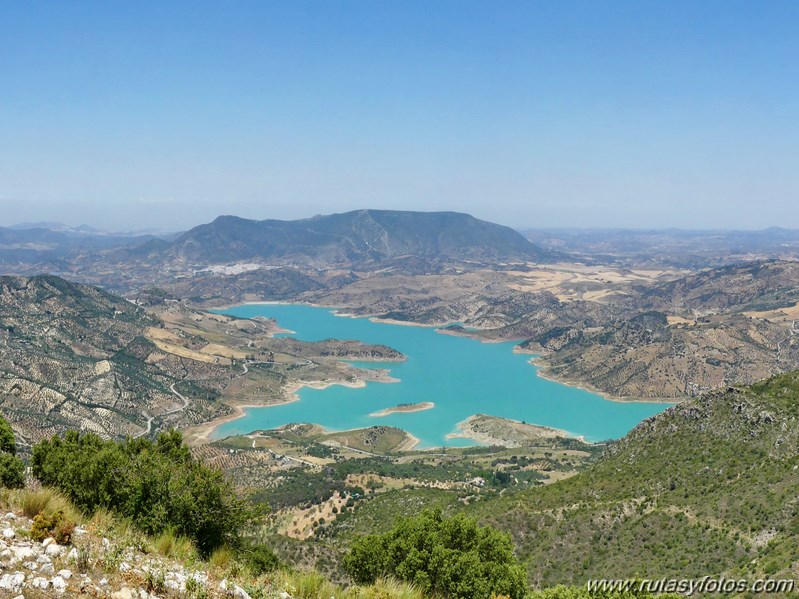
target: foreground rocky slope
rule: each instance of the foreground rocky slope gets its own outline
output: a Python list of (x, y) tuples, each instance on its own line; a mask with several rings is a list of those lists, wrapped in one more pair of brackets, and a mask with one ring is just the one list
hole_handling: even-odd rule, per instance
[[(207, 573), (196, 569), (188, 568), (174, 560), (146, 554), (139, 548), (111, 541), (108, 537), (100, 536), (97, 525), (90, 525), (91, 531), (83, 526), (75, 528), (75, 546), (61, 546), (50, 537), (41, 542), (30, 540), (32, 520), (21, 513), (9, 510), (0, 520), (2, 535), (0, 542), (0, 562), (4, 571), (0, 578), (0, 594), (5, 597), (36, 597), (55, 596), (78, 597), (109, 597), (117, 599), (149, 599), (157, 596), (155, 591), (170, 591), (186, 593), (187, 589), (207, 587), (210, 581)], [(236, 587), (231, 585), (231, 594), (236, 593)], [(239, 592), (237, 596), (243, 597), (243, 588)]]
[[(66, 500), (51, 491), (26, 489), (21, 491), (5, 491), (0, 503), (4, 514), (0, 516), (0, 597), (32, 599), (51, 597), (126, 599), (180, 598), (185, 599), (308, 599), (318, 596), (421, 599), (420, 593), (396, 583), (381, 583), (372, 587), (345, 589), (332, 584), (317, 574), (282, 570), (256, 574), (233, 559), (232, 553), (223, 551), (208, 560), (201, 559), (188, 541), (167, 533), (158, 537), (146, 536), (107, 512), (102, 511), (89, 518), (80, 516)], [(78, 517), (79, 522), (68, 544), (62, 546), (49, 537), (40, 542), (32, 539), (33, 515), (40, 509), (49, 512), (56, 507)]]

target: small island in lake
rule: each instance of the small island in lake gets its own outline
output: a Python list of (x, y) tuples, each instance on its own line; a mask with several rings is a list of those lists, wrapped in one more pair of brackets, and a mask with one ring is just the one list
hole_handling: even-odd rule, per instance
[(394, 413), (406, 413), (422, 411), (431, 409), (435, 407), (434, 402), (422, 402), (418, 403), (401, 403), (396, 406), (384, 409), (370, 414), (371, 417), (380, 417), (387, 416)]
[(491, 416), (483, 414), (475, 414), (458, 424), (458, 431), (447, 435), (447, 439), (458, 438), (467, 438), (472, 439), (484, 445), (496, 445), (510, 448), (531, 446), (529, 445), (555, 439), (562, 439), (573, 438), (580, 442), (585, 442), (582, 437), (574, 437), (566, 431), (505, 418)]

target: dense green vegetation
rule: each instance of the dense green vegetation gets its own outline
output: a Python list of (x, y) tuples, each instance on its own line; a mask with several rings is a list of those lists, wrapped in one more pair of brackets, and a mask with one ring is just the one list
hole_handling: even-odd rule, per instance
[(16, 440), (12, 428), (6, 419), (0, 416), (0, 452), (16, 455)]
[[(328, 499), (337, 491), (343, 494), (352, 494), (345, 481), (349, 475), (371, 474), (398, 479), (411, 479), (423, 482), (456, 481), (460, 482), (478, 476), (485, 480), (485, 491), (491, 489), (500, 490), (511, 485), (510, 471), (520, 481), (527, 481), (531, 484), (538, 484), (543, 475), (535, 471), (518, 472), (512, 469), (495, 469), (498, 464), (506, 465), (504, 460), (494, 460), (494, 468), (476, 464), (465, 456), (456, 456), (449, 460), (433, 459), (428, 463), (420, 459), (401, 463), (389, 459), (365, 458), (342, 460), (329, 465), (321, 472), (316, 472), (300, 469), (285, 472), (277, 485), (258, 491), (253, 498), (268, 502), (275, 509), (294, 506), (307, 506), (320, 503)], [(310, 454), (316, 454), (315, 446), (311, 446)], [(553, 462), (553, 469), (563, 467)]]
[(90, 513), (100, 508), (106, 508), (131, 520), (138, 528), (150, 534), (171, 530), (192, 540), (203, 555), (207, 555), (222, 545), (238, 546), (243, 530), (256, 514), (248, 502), (239, 498), (228, 481), (221, 473), (194, 460), (178, 432), (161, 433), (155, 442), (143, 439), (129, 439), (122, 442), (106, 441), (91, 433), (82, 434), (70, 430), (63, 438), (57, 436), (34, 445), (31, 463), (33, 475), (44, 484), (61, 490), (80, 508)]
[(25, 479), (23, 462), (16, 455), (16, 441), (12, 428), (6, 419), (0, 416), (0, 486), (10, 488), (20, 488), (24, 485)]
[(528, 566), (528, 577), (537, 587), (563, 583), (583, 584), (588, 578), (675, 577), (729, 576), (793, 578), (792, 566), (799, 551), (799, 442), (799, 374), (792, 372), (750, 387), (713, 393), (677, 406), (655, 418), (647, 420), (619, 442), (610, 446), (602, 459), (586, 471), (558, 484), (472, 504), (467, 512), (512, 534), (519, 556)]
[[(411, 518), (425, 508), (440, 508), (447, 517), (463, 514), (511, 534), (516, 555), (527, 570), (527, 583), (536, 590), (530, 597), (553, 598), (586, 598), (585, 584), (589, 579), (738, 578), (795, 579), (795, 558), (799, 548), (799, 373), (790, 373), (744, 388), (731, 388), (688, 401), (642, 423), (625, 438), (606, 447), (600, 460), (578, 475), (549, 486), (503, 491), (483, 489), (468, 496), (443, 489), (410, 488), (382, 491), (357, 502), (330, 525), (321, 528), (311, 543), (320, 551), (363, 545), (363, 535), (391, 529), (397, 517)], [(342, 467), (342, 474), (352, 468), (404, 475), (413, 464), (378, 460), (351, 460)], [(484, 462), (490, 470), (528, 463), (525, 457), (504, 456)], [(299, 494), (313, 478), (298, 479), (292, 484)], [(420, 463), (417, 478), (434, 474), (434, 469)], [(337, 476), (336, 463), (317, 477)], [(576, 586), (553, 588), (562, 583)]]
[(391, 531), (365, 536), (356, 540), (344, 561), (344, 568), (357, 583), (368, 584), (389, 576), (411, 583), (427, 594), (468, 599), (487, 599), (493, 596), (502, 595), (516, 599), (524, 596), (526, 589), (524, 570), (516, 563), (510, 537), (491, 528), (478, 526), (475, 520), (461, 516), (443, 518), (440, 511), (424, 511), (419, 516), (399, 520)]

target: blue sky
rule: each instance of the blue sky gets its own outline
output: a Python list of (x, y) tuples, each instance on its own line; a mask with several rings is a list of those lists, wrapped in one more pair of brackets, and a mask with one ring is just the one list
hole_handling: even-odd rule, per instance
[(285, 2), (4, 2), (0, 8), (0, 224), (48, 219), (111, 228), (148, 227), (185, 228), (227, 213), (253, 218), (294, 218), (364, 207), (463, 211), (512, 226), (592, 226), (726, 228), (799, 227), (799, 12), (799, 2), (718, 0), (609, 2), (331, 1)]

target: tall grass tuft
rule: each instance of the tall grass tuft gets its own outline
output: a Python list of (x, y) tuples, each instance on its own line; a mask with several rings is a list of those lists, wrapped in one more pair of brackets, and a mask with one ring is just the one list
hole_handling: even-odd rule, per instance
[(43, 488), (36, 490), (24, 490), (21, 494), (20, 501), (23, 512), (25, 516), (32, 519), (38, 515), (45, 512), (49, 506), (54, 494), (50, 489)]
[(82, 519), (80, 512), (69, 499), (57, 491), (49, 488), (41, 488), (36, 490), (24, 489), (19, 492), (19, 503), (25, 516), (32, 519), (41, 514), (50, 515), (61, 510), (65, 518), (73, 522), (78, 522)]
[(101, 536), (107, 536), (111, 530), (117, 525), (116, 517), (110, 511), (105, 508), (98, 508), (94, 513), (89, 523), (89, 527), (91, 531), (96, 533)]
[(362, 599), (424, 599), (424, 594), (418, 589), (410, 584), (398, 581), (395, 579), (389, 578), (379, 580), (372, 585), (360, 589), (359, 598)]
[(155, 549), (157, 553), (164, 557), (172, 557), (184, 560), (194, 557), (196, 552), (190, 539), (175, 534), (172, 530), (167, 530), (157, 537), (154, 542)]
[(208, 561), (210, 567), (218, 571), (224, 571), (231, 567), (235, 557), (235, 553), (230, 547), (222, 546), (214, 551), (211, 555)]
[(340, 595), (340, 589), (335, 585), (316, 572), (298, 572), (293, 578), (294, 597), (298, 599), (317, 599), (321, 597), (334, 597)]

